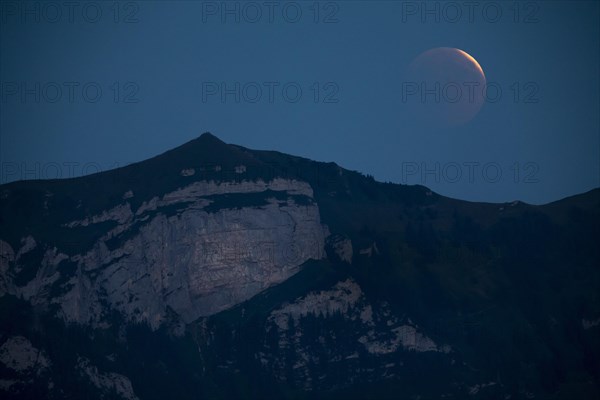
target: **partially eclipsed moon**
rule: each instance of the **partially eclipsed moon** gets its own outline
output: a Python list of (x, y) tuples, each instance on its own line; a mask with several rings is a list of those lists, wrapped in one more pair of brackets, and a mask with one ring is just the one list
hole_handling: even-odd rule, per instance
[(455, 126), (465, 124), (474, 118), (484, 104), (485, 96), (486, 77), (482, 68), (475, 58), (461, 49), (445, 47), (441, 47), (428, 50), (416, 57), (409, 66), (406, 78), (403, 84), (403, 99), (412, 115), (429, 124), (440, 126)]

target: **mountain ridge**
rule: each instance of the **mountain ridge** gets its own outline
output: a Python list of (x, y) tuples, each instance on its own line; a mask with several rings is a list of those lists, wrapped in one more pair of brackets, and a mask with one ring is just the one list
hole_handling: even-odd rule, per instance
[[(522, 203), (477, 203), (443, 197), (422, 186), (385, 183), (330, 163), (227, 144), (211, 134), (206, 134), (143, 162), (79, 178), (64, 180), (11, 182), (0, 187), (0, 392), (8, 398), (162, 398), (175, 395), (181, 398), (349, 398), (381, 397), (412, 398), (593, 398), (600, 393), (600, 304), (597, 294), (600, 290), (600, 189), (596, 189), (541, 206)], [(47, 366), (35, 372), (27, 357), (39, 353)]]
[[(310, 158), (292, 155), (275, 150), (257, 150), (234, 144), (226, 143), (212, 133), (207, 131), (197, 137), (164, 152), (146, 159), (112, 169), (98, 172), (88, 175), (75, 177), (52, 179), (26, 179), (0, 184), (0, 190), (26, 182), (56, 182), (75, 181), (80, 182), (90, 177), (109, 176), (118, 172), (135, 169), (142, 165), (161, 162), (166, 158), (177, 157), (180, 161), (182, 167), (187, 164), (193, 166), (202, 166), (223, 163), (228, 167), (233, 166), (228, 164), (246, 162), (252, 167), (268, 167), (273, 168), (277, 164), (266, 164), (256, 156), (263, 155), (274, 155), (299, 161), (312, 163), (339, 168), (347, 172), (362, 174), (358, 171), (350, 170), (340, 166), (334, 162), (315, 161)], [(536, 206), (544, 206), (588, 194), (591, 196), (600, 191), (600, 187), (577, 193), (541, 204), (530, 204), (517, 199), (511, 201), (499, 202), (475, 201), (450, 197), (438, 194), (449, 199), (473, 203), (501, 205), (518, 202), (524, 204)], [(375, 181), (381, 184), (387, 183), (400, 186), (426, 187), (418, 184), (410, 185), (398, 183)]]

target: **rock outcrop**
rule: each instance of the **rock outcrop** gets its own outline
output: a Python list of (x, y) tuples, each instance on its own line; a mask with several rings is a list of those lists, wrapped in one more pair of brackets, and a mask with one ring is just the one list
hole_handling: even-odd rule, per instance
[[(67, 321), (102, 326), (108, 313), (115, 310), (131, 321), (148, 323), (156, 330), (173, 311), (184, 323), (219, 312), (246, 300), (263, 290), (281, 282), (298, 272), (305, 261), (323, 258), (327, 228), (321, 224), (318, 206), (314, 202), (312, 189), (307, 183), (293, 180), (275, 179), (271, 181), (214, 182), (199, 181), (164, 195), (143, 201), (135, 211), (127, 200), (100, 214), (64, 223), (62, 227), (70, 229), (96, 229), (101, 224), (112, 224), (88, 251), (70, 256), (61, 253), (55, 248), (45, 248), (41, 267), (30, 281), (22, 286), (0, 281), (0, 289), (39, 304), (51, 302), (59, 306), (59, 314)], [(0, 267), (4, 278), (9, 267), (19, 272), (21, 255), (36, 247), (35, 237), (26, 237), (17, 253), (6, 243), (1, 242)], [(47, 294), (51, 291), (55, 294), (51, 299)]]
[(0, 369), (4, 370), (0, 378), (0, 392), (2, 395), (15, 396), (22, 395), (32, 384), (42, 382), (50, 391), (54, 385), (49, 375), (52, 364), (45, 351), (38, 349), (25, 336), (15, 335), (7, 338), (0, 347)]
[(14, 336), (7, 339), (0, 347), (0, 363), (1, 363), (8, 368), (20, 373), (25, 372), (37, 371), (38, 372), (47, 368), (50, 366), (50, 362), (45, 354), (33, 346), (31, 342), (26, 338), (22, 336)]
[(336, 258), (340, 261), (348, 264), (352, 264), (353, 252), (352, 241), (348, 238), (342, 235), (336, 234), (330, 236), (327, 240), (327, 244), (332, 251)]
[[(329, 289), (309, 293), (272, 311), (267, 319), (268, 337), (275, 338), (275, 342), (267, 343), (258, 357), (266, 368), (270, 369), (278, 379), (299, 384), (306, 390), (319, 389), (323, 379), (331, 379), (332, 375), (327, 368), (318, 367), (323, 365), (340, 370), (344, 370), (344, 376), (369, 376), (373, 379), (383, 376), (390, 377), (398, 373), (401, 366), (394, 363), (386, 363), (385, 359), (395, 360), (402, 352), (449, 354), (452, 350), (450, 346), (437, 344), (409, 319), (395, 315), (387, 303), (370, 304), (357, 282), (349, 278), (337, 283)], [(377, 368), (357, 370), (369, 363)], [(378, 361), (364, 362), (368, 359)]]
[(96, 366), (91, 363), (88, 359), (79, 356), (77, 366), (80, 376), (88, 381), (99, 390), (101, 397), (110, 398), (116, 398), (126, 400), (138, 400), (138, 399), (133, 390), (132, 385), (129, 379), (123, 375), (112, 372), (100, 372)]

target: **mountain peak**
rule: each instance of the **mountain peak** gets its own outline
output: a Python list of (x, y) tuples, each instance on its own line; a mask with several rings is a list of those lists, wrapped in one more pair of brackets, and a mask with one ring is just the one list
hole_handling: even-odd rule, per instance
[(204, 132), (199, 136), (175, 148), (164, 153), (160, 157), (168, 155), (169, 156), (175, 155), (175, 159), (181, 162), (194, 162), (196, 163), (200, 161), (211, 162), (215, 162), (232, 157), (231, 153), (231, 149), (229, 145), (221, 140), (216, 136), (209, 132)]
[(208, 140), (213, 141), (217, 141), (223, 143), (218, 137), (209, 132), (203, 132), (198, 138), (199, 140), (208, 141)]
[(210, 132), (204, 132), (199, 136), (180, 146), (172, 150), (176, 150), (186, 148), (189, 150), (193, 149), (196, 153), (198, 151), (211, 153), (215, 151), (219, 152), (219, 150), (222, 151), (229, 152), (229, 145)]
[(160, 170), (164, 170), (167, 164), (176, 170), (193, 168), (200, 169), (209, 165), (218, 165), (224, 170), (233, 170), (235, 166), (242, 165), (248, 166), (255, 165), (260, 162), (248, 153), (241, 150), (237, 147), (226, 143), (210, 132), (204, 132), (199, 136), (180, 146), (168, 151), (152, 160), (158, 164)]

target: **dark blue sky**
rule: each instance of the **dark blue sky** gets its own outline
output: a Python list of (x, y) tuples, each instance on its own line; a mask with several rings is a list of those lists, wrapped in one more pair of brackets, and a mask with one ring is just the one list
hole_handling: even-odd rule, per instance
[[(429, 12), (421, 15), (422, 2), (378, 1), (226, 3), (230, 13), (222, 14), (224, 2), (120, 2), (116, 8), (113, 2), (40, 3), (3, 1), (0, 11), (0, 150), (2, 183), (25, 178), (68, 177), (146, 159), (210, 131), (225, 141), (259, 149), (272, 149), (323, 161), (332, 161), (384, 181), (423, 184), (444, 195), (469, 200), (499, 202), (517, 200), (542, 204), (600, 186), (599, 9), (598, 2), (558, 1), (518, 2), (465, 2), (428, 2)], [(457, 47), (477, 58), (487, 77), (503, 94), (494, 102), (488, 101), (472, 122), (457, 128), (427, 128), (411, 119), (401, 98), (405, 67), (419, 54), (434, 47)]]

